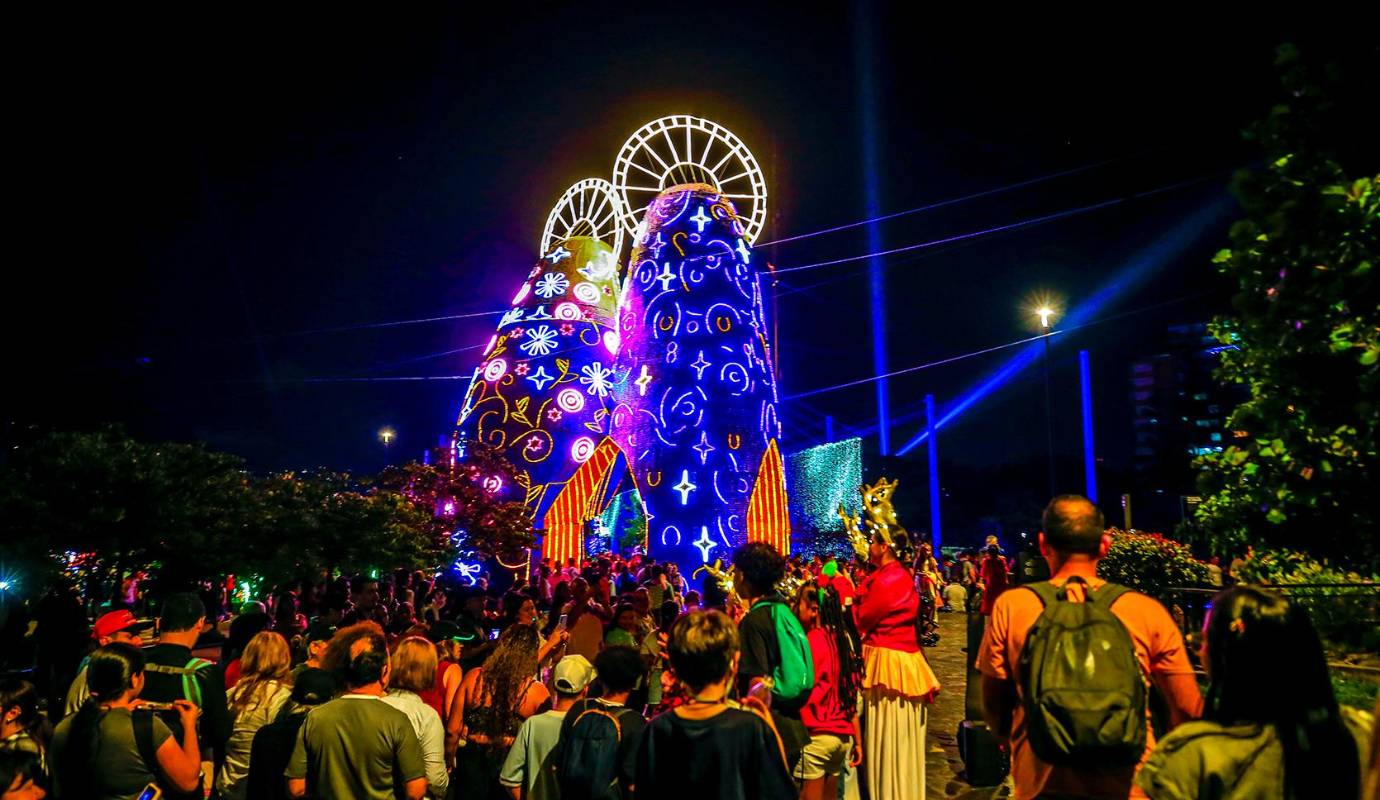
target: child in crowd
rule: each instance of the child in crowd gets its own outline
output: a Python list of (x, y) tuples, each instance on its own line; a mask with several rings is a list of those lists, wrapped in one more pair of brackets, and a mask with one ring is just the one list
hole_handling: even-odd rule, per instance
[(781, 742), (761, 701), (750, 697), (742, 707), (727, 698), (736, 679), (739, 645), (737, 628), (727, 615), (717, 611), (687, 613), (674, 624), (668, 646), (672, 669), (689, 691), (689, 701), (653, 719), (642, 738), (636, 773), (637, 795), (665, 800), (712, 798), (727, 800), (793, 797), (798, 793), (788, 771)]
[(810, 582), (800, 588), (794, 608), (809, 640), (816, 681), (801, 715), (810, 737), (792, 775), (800, 785), (801, 800), (833, 800), (839, 796), (838, 785), (846, 765), (858, 766), (863, 759), (857, 705), (861, 684), (862, 662), (856, 632), (851, 632), (837, 593), (832, 587), (820, 589)]
[(586, 696), (589, 684), (598, 673), (584, 656), (572, 655), (561, 658), (554, 670), (553, 684), (555, 691), (555, 700), (553, 709), (525, 720), (503, 765), (499, 781), (511, 794), (514, 800), (544, 800), (561, 797), (555, 774), (553, 754), (560, 737), (561, 729), (571, 707)]

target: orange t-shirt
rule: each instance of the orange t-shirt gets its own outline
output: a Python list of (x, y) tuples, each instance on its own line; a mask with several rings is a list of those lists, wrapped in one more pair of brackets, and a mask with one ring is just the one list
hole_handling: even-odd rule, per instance
[[(1094, 798), (1144, 798), (1145, 794), (1132, 784), (1140, 765), (1111, 768), (1057, 767), (1042, 762), (1034, 753), (1027, 739), (1023, 707), (1017, 702), (1012, 723), (1012, 769), (1016, 800), (1029, 800), (1044, 792)], [(1181, 634), (1166, 609), (1151, 597), (1133, 591), (1125, 594), (1114, 603), (1111, 610), (1130, 632), (1142, 671), (1146, 676), (1193, 674)], [(1021, 687), (1016, 672), (1027, 633), (1044, 609), (1043, 605), (1033, 591), (1012, 588), (997, 598), (978, 656), (978, 670), (995, 679), (1016, 681), (1018, 695)], [(1153, 733), (1147, 723), (1147, 746), (1141, 765), (1155, 747)], [(1106, 582), (1094, 579), (1089, 582), (1095, 590)], [(1202, 705), (1199, 697), (1192, 711), (1196, 717)]]

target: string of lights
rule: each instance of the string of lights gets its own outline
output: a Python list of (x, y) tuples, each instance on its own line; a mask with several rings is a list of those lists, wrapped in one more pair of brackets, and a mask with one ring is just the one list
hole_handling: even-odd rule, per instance
[(955, 235), (890, 249), (809, 264), (780, 268), (775, 269), (775, 275), (791, 273), (920, 250), (1008, 231), (1030, 227), (1095, 211), (1193, 185), (1222, 175), (1225, 171), (1219, 171), (1153, 189), (999, 226)]
[(1055, 330), (966, 353), (843, 383), (814, 389), (784, 397), (783, 400), (794, 400), (870, 383), (888, 378), (924, 370), (1015, 347), (1044, 339), (1047, 336), (1052, 337), (1061, 335), (1117, 320), (1202, 296), (1208, 292), (1198, 292), (1091, 321), (1067, 328)]
[(985, 197), (993, 196), (1103, 167), (1124, 160), (1119, 158), (1105, 160), (1058, 172), (958, 197), (935, 202), (917, 207), (844, 224), (833, 227), (758, 243), (754, 246), (760, 248), (772, 245), (789, 243), (851, 229), (958, 204)]

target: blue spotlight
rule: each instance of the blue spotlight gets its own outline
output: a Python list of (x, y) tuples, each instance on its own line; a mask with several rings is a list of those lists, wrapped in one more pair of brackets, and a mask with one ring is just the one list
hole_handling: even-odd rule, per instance
[[(1158, 239), (1129, 262), (1106, 283), (1084, 301), (1069, 311), (1063, 320), (1068, 328), (1075, 328), (1089, 322), (1109, 304), (1143, 283), (1163, 263), (1178, 256), (1237, 206), (1229, 196), (1223, 195), (1209, 201)], [(1044, 344), (1035, 342), (1020, 350), (998, 369), (962, 394), (932, 427), (937, 431), (1037, 361)], [(927, 439), (927, 428), (918, 433), (895, 452), (901, 457)]]
[(1083, 443), (1085, 474), (1085, 496), (1095, 504), (1098, 496), (1093, 432), (1092, 399), (1091, 395), (1089, 354), (1087, 350), (1080, 350), (1079, 355)]
[[(877, 253), (883, 249), (879, 222), (874, 219), (880, 215), (880, 194), (875, 57), (873, 22), (874, 6), (868, 2), (856, 5), (855, 40), (861, 110), (861, 137), (865, 214), (872, 221), (866, 227), (868, 252)], [(874, 369), (877, 376), (887, 373), (884, 265), (880, 256), (874, 256), (869, 261), (868, 277)], [(890, 453), (889, 381), (882, 377), (876, 383), (876, 390), (880, 454), (884, 456)]]

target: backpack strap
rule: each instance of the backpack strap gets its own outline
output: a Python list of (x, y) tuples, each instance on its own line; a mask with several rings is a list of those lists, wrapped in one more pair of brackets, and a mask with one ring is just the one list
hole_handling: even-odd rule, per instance
[(604, 717), (610, 720), (614, 726), (617, 739), (620, 743), (622, 739), (621, 726), (619, 719), (620, 715), (601, 708), (593, 708), (587, 707), (576, 719), (572, 726), (572, 731), (585, 717), (593, 715)]
[(1129, 587), (1110, 582), (1108, 582), (1087, 596), (1092, 599), (1110, 609), (1114, 602), (1122, 596), (1132, 591)]
[(1060, 588), (1056, 587), (1049, 581), (1042, 581), (1029, 584), (1025, 584), (1021, 587), (1029, 590), (1039, 599), (1043, 607), (1047, 608), (1060, 601), (1062, 592)]
[(133, 733), (137, 749), (149, 772), (155, 776), (155, 783), (158, 783), (161, 772), (153, 743), (153, 713), (140, 713), (136, 711), (132, 716)]

